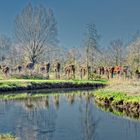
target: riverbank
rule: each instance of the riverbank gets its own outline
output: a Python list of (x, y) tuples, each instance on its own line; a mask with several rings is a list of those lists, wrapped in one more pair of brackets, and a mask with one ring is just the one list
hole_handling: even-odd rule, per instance
[(103, 89), (97, 90), (94, 94), (96, 103), (101, 106), (109, 107), (114, 108), (118, 111), (118, 110), (123, 111), (124, 111), (128, 114), (130, 113), (134, 113), (140, 116), (140, 82), (138, 81), (121, 81), (117, 80), (115, 81), (110, 81), (108, 86)]
[(89, 80), (30, 80), (26, 79), (28, 80), (22, 79), (11, 79), (9, 80), (0, 80), (0, 92), (21, 91), (26, 90), (30, 90), (45, 89), (49, 89), (66, 88), (85, 88), (83, 87), (88, 88), (86, 87), (93, 88), (97, 88), (104, 87), (107, 83), (107, 81), (105, 80), (87, 81)]

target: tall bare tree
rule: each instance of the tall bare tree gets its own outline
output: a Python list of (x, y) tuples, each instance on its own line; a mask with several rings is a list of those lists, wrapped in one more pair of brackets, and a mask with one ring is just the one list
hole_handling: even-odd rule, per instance
[(97, 55), (100, 52), (98, 47), (99, 47), (98, 41), (99, 37), (98, 32), (97, 34), (97, 30), (95, 24), (88, 24), (86, 30), (85, 36), (85, 40), (86, 56), (86, 60), (88, 72), (87, 70), (88, 74), (87, 75), (89, 80), (89, 73), (90, 73), (89, 68), (90, 66), (91, 70), (92, 70), (94, 66), (93, 65), (95, 64), (96, 60), (95, 60)]
[(28, 4), (17, 16), (15, 20), (15, 34), (18, 41), (23, 46), (23, 50), (28, 61), (30, 61), (34, 64), (38, 62), (44, 55), (44, 54), (49, 46), (54, 45), (57, 41), (57, 26), (56, 28), (57, 23), (54, 16), (53, 11), (50, 9), (45, 9), (47, 8), (41, 5), (33, 6), (30, 4)]

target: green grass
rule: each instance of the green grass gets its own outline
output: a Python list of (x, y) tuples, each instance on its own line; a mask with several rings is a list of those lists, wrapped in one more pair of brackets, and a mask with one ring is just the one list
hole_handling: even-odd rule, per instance
[(80, 83), (107, 83), (107, 80), (102, 79), (100, 80), (46, 80), (42, 79), (44, 80), (40, 79), (10, 79), (6, 80), (0, 80), (0, 84), (2, 81), (3, 83), (6, 82), (31, 82), (42, 83), (46, 82), (53, 83), (65, 82)]
[(103, 99), (107, 98), (108, 99), (113, 98), (113, 102), (123, 101), (122, 100), (125, 102), (130, 102), (134, 103), (135, 102), (140, 103), (140, 96), (131, 96), (122, 92), (112, 91), (109, 89), (110, 90), (104, 89), (99, 89), (101, 90), (97, 90), (94, 94), (95, 98), (99, 99), (97, 98)]
[(18, 140), (18, 139), (10, 134), (0, 134), (0, 140)]
[(25, 80), (27, 79), (9, 79), (7, 80), (0, 80), (0, 88), (4, 88), (19, 87), (27, 87), (27, 86), (32, 84), (33, 83), (39, 84), (44, 83), (53, 83), (51, 84), (55, 83), (53, 84), (58, 83), (68, 83), (79, 84), (94, 83), (98, 83), (105, 84), (108, 82), (105, 80), (92, 81), (84, 80), (46, 80), (30, 79)]

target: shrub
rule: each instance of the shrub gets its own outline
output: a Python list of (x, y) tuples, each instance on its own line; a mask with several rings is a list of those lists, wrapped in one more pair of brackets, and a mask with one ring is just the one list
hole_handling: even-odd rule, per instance
[(11, 78), (22, 79), (48, 79), (48, 75), (47, 77), (45, 74), (34, 72), (30, 72), (32, 73), (26, 72), (28, 73), (23, 73), (13, 74), (12, 73)]
[(100, 80), (101, 79), (101, 75), (93, 73), (92, 72), (89, 76), (89, 79), (92, 80)]

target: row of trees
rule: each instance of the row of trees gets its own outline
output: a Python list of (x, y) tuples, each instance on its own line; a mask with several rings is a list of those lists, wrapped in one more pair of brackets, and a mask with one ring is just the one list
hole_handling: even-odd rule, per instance
[(140, 62), (140, 37), (138, 32), (133, 38), (126, 46), (121, 39), (118, 39), (111, 41), (110, 45), (105, 48), (101, 48), (99, 45), (99, 41), (100, 37), (94, 24), (90, 24), (86, 26), (86, 31), (85, 31), (83, 47), (81, 49), (80, 47), (74, 48), (70, 48), (66, 50), (58, 45), (57, 34), (58, 34), (57, 27), (57, 23), (52, 10), (51, 9), (47, 9), (43, 6), (40, 5), (36, 6), (32, 6), (32, 4), (28, 4), (15, 18), (15, 34), (16, 40), (14, 42), (7, 37), (3, 35), (0, 36), (0, 63), (5, 63), (11, 65), (24, 64), (22, 63), (31, 62), (35, 64), (42, 62), (47, 61), (51, 62), (57, 60), (63, 64), (71, 63), (89, 66), (91, 67), (91, 71), (93, 71), (95, 67), (102, 66), (107, 66), (126, 65), (130, 67), (134, 71), (139, 68)]

